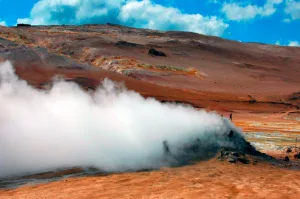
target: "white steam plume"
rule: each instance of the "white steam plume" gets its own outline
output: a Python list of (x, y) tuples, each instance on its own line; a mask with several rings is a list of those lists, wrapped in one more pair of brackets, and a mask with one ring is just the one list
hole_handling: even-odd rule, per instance
[[(229, 122), (216, 114), (203, 111), (198, 111), (191, 107), (171, 104), (162, 104), (154, 99), (145, 99), (137, 93), (123, 88), (108, 80), (104, 81), (102, 85), (93, 93), (82, 90), (77, 84), (63, 81), (55, 81), (51, 90), (41, 90), (34, 88), (16, 76), (13, 67), (8, 61), (0, 65), (0, 177), (16, 176), (62, 168), (78, 166), (85, 167), (93, 166), (105, 171), (116, 171), (137, 170), (145, 168), (157, 168), (174, 164), (190, 156), (180, 150), (196, 139), (201, 142), (196, 156), (206, 157), (206, 154), (221, 146), (237, 145), (233, 141), (228, 139), (227, 133), (232, 129), (238, 137), (243, 140), (242, 134)], [(162, 144), (166, 139), (174, 158), (166, 159)]]

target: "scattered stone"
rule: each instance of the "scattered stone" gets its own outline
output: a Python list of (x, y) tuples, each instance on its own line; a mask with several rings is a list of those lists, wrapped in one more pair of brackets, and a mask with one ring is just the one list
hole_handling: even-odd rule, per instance
[(219, 155), (218, 160), (222, 161), (226, 160), (227, 162), (234, 163), (240, 162), (244, 164), (249, 164), (250, 162), (245, 155), (241, 152), (237, 151), (233, 151), (229, 149), (222, 149), (220, 152), (220, 157)]
[(166, 54), (164, 52), (156, 50), (157, 49), (151, 48), (148, 53), (149, 55), (154, 56), (161, 56), (166, 57)]
[(227, 161), (231, 163), (236, 163), (237, 162), (237, 158), (233, 156), (229, 156), (228, 158), (227, 156)]

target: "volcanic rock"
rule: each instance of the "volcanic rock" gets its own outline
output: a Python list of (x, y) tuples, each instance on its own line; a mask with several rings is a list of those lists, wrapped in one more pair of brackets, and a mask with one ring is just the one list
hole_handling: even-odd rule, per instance
[(166, 54), (164, 52), (156, 50), (157, 49), (151, 48), (148, 53), (149, 55), (154, 56), (161, 56), (166, 57)]
[(287, 153), (291, 153), (292, 152), (292, 148), (291, 147), (287, 147), (287, 149), (286, 147), (284, 151)]
[(222, 148), (220, 152), (220, 156), (217, 158), (221, 161), (223, 161), (225, 160), (231, 163), (235, 163), (240, 162), (244, 164), (249, 164), (250, 162), (247, 158), (244, 153), (239, 151), (235, 151), (231, 149)]
[(231, 163), (236, 163), (237, 162), (237, 158), (231, 155), (227, 157), (227, 161)]
[(236, 152), (232, 152), (231, 155), (235, 157), (240, 157), (240, 153)]
[(242, 163), (244, 164), (248, 164), (251, 162), (245, 157), (239, 157), (237, 160)]
[(284, 161), (289, 162), (289, 157), (287, 155), (284, 159)]

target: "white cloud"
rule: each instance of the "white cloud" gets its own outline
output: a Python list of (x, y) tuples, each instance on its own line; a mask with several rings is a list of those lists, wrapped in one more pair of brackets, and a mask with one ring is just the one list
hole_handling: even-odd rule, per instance
[(300, 1), (290, 0), (286, 0), (286, 4), (285, 11), (286, 14), (290, 15), (291, 19), (294, 20), (300, 19)]
[(98, 24), (110, 22), (111, 23), (117, 23), (125, 25), (146, 28), (165, 30), (180, 30), (212, 35), (222, 35), (225, 29), (229, 26), (216, 16), (204, 16), (200, 14), (188, 14), (182, 13), (179, 9), (171, 7), (167, 7), (154, 3), (150, 0), (88, 0), (84, 1), (76, 0), (41, 0), (31, 9), (30, 18), (18, 19), (18, 23), (30, 23), (34, 25), (70, 24), (80, 24), (93, 23)]
[(260, 7), (256, 5), (249, 4), (231, 3), (224, 3), (222, 8), (221, 11), (226, 14), (227, 19), (235, 21), (244, 21), (253, 19), (259, 16), (262, 17), (267, 17), (273, 15), (276, 11), (276, 5), (281, 4), (283, 0), (267, 0), (264, 6)]
[(7, 26), (6, 22), (4, 21), (0, 21), (0, 26)]
[(30, 23), (34, 25), (43, 25), (66, 24), (73, 24), (96, 23), (103, 23), (106, 21), (114, 22), (116, 19), (116, 14), (122, 5), (124, 1), (122, 0), (87, 0), (83, 1), (79, 0), (39, 0), (33, 7), (30, 13), (30, 17), (16, 20), (19, 23)]
[(148, 0), (142, 1), (133, 1), (129, 2), (121, 8), (121, 11), (119, 17), (121, 21), (133, 22), (134, 26), (155, 29), (163, 29), (167, 26), (171, 29), (177, 30), (181, 29), (182, 30), (203, 33), (211, 35), (221, 35), (228, 25), (224, 23), (216, 17), (205, 17), (199, 14), (184, 14), (179, 10), (175, 8), (169, 8), (156, 4), (155, 4)]
[(284, 44), (279, 41), (276, 41), (275, 45), (284, 46), (289, 46), (296, 47), (300, 46), (300, 42), (296, 41), (289, 41), (288, 43), (284, 42)]
[(297, 46), (300, 46), (300, 43), (297, 41), (290, 41), (288, 45), (289, 46), (295, 46), (293, 47)]
[(248, 5), (244, 7), (243, 7), (236, 3), (231, 3), (227, 4), (228, 3), (224, 4), (222, 8), (222, 12), (226, 14), (226, 17), (230, 20), (240, 21), (243, 20), (247, 20), (255, 18), (258, 14), (260, 12), (258, 6)]

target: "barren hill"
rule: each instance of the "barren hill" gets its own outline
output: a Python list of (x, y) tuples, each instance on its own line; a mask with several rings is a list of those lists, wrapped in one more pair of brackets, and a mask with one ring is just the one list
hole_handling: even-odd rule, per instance
[[(86, 89), (95, 89), (105, 77), (115, 81), (124, 82), (128, 89), (135, 90), (145, 97), (154, 97), (162, 102), (186, 103), (195, 107), (218, 111), (223, 114), (234, 112), (234, 123), (245, 131), (256, 132), (279, 132), (286, 135), (276, 139), (276, 144), (289, 145), (294, 143), (294, 136), (298, 136), (300, 131), (299, 121), (300, 109), (300, 47), (285, 47), (255, 43), (244, 43), (187, 32), (164, 32), (132, 28), (111, 24), (105, 25), (59, 26), (0, 27), (0, 61), (11, 60), (19, 77), (39, 88), (49, 88), (53, 76), (63, 76), (68, 81), (74, 81)], [(282, 160), (282, 155), (288, 155), (293, 158), (291, 154), (271, 151), (279, 159), (276, 165), (263, 161), (254, 161), (249, 165), (230, 163), (213, 159), (182, 167), (170, 168), (162, 168), (156, 171), (150, 171), (115, 174), (105, 176), (79, 177), (68, 178), (55, 182), (36, 185), (28, 185), (20, 188), (0, 190), (0, 198), (167, 198), (297, 198), (300, 192), (299, 185), (299, 160), (294, 159), (288, 162)], [(46, 179), (82, 172), (79, 167), (63, 171), (54, 171), (25, 177), (36, 179)], [(260, 133), (253, 141), (263, 140), (264, 134)], [(5, 180), (0, 182), (0, 186), (7, 185)], [(271, 138), (267, 137), (269, 143)]]
[[(107, 77), (117, 81), (124, 81), (128, 88), (139, 92), (146, 97), (151, 96), (163, 101), (174, 101), (180, 103), (187, 103), (197, 107), (204, 107), (210, 109), (222, 111), (232, 111), (236, 110), (258, 112), (298, 112), (300, 105), (299, 97), (300, 87), (300, 47), (285, 47), (255, 43), (244, 43), (187, 32), (163, 32), (151, 30), (131, 28), (112, 24), (106, 25), (58, 26), (8, 27), (0, 27), (0, 60), (10, 60), (14, 62), (17, 72), (20, 76), (36, 86), (41, 86), (48, 82), (55, 74), (63, 74), (68, 79), (76, 82), (87, 88), (94, 88), (103, 78)], [(148, 54), (150, 49), (161, 51), (167, 56), (152, 56)]]

